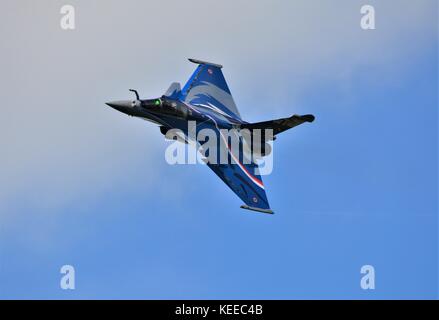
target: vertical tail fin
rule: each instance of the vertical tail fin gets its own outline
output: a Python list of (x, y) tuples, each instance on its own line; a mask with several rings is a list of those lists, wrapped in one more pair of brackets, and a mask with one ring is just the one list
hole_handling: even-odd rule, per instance
[(172, 83), (164, 95), (164, 96), (175, 99), (180, 96), (181, 92), (181, 88), (180, 83), (175, 82), (173, 83)]

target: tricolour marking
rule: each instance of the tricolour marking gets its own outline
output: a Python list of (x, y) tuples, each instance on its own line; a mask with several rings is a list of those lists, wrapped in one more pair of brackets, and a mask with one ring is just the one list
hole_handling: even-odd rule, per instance
[(258, 186), (263, 189), (265, 189), (262, 181), (255, 177), (251, 175), (242, 163), (235, 156), (229, 146), (226, 139), (225, 138), (221, 132), (219, 128), (215, 119), (208, 115), (205, 115), (208, 117), (213, 121), (221, 136), (224, 142), (227, 147), (227, 149), (231, 156), (242, 170), (247, 176), (251, 181), (252, 181)]

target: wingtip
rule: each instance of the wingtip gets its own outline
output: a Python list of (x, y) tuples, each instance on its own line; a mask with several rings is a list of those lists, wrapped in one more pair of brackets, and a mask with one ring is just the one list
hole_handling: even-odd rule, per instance
[(309, 122), (311, 123), (315, 120), (315, 116), (311, 114), (307, 114), (309, 115), (304, 115), (300, 117), (307, 122)]
[(218, 64), (214, 63), (201, 60), (192, 58), (188, 58), (189, 61), (196, 64), (200, 64), (209, 65), (215, 67), (221, 68), (224, 67), (220, 64)]
[(241, 207), (240, 208), (253, 211), (269, 214), (274, 214), (274, 212), (270, 209), (264, 209), (253, 207), (246, 205), (241, 205)]

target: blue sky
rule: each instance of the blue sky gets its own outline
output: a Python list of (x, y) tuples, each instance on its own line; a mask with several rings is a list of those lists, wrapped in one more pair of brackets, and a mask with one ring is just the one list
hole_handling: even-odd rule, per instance
[[(4, 109), (0, 132), (3, 151), (0, 192), (0, 298), (44, 298), (224, 299), (363, 298), (436, 298), (438, 285), (437, 153), (437, 87), (437, 2), (420, 0), (418, 6), (402, 0), (397, 11), (391, 4), (373, 0), (378, 16), (376, 31), (363, 31), (359, 27), (361, 1), (347, 1), (337, 9), (324, 0), (317, 11), (304, 1), (290, 2), (275, 1), (269, 11), (259, 2), (215, 3), (202, 30), (192, 29), (192, 19), (187, 22), (194, 34), (183, 38), (173, 21), (165, 29), (144, 18), (135, 9), (144, 13), (170, 9), (170, 16), (194, 14), (175, 3), (154, 4), (75, 1), (78, 29), (68, 34), (58, 28), (59, 5), (45, 0), (37, 4), (9, 1), (7, 10), (23, 18), (32, 29), (11, 20), (2, 21), (12, 32), (6, 35), (5, 59), (1, 59)], [(273, 174), (263, 178), (274, 216), (240, 210), (241, 202), (211, 171), (201, 165), (170, 166), (164, 161), (165, 141), (155, 126), (117, 113), (104, 105), (104, 101), (127, 98), (129, 86), (138, 88), (144, 98), (160, 95), (172, 81), (185, 82), (195, 67), (184, 59), (191, 56), (220, 63), (243, 118), (254, 122), (299, 113), (313, 113), (317, 120), (284, 133), (275, 141)], [(76, 271), (76, 289), (70, 292), (59, 289), (60, 269), (63, 264), (72, 264)], [(374, 265), (376, 273), (376, 289), (368, 292), (360, 289), (361, 265)], [(228, 24), (218, 27), (218, 20), (230, 13)], [(204, 6), (194, 0), (193, 6), (203, 11)], [(33, 100), (32, 106), (17, 102)]]

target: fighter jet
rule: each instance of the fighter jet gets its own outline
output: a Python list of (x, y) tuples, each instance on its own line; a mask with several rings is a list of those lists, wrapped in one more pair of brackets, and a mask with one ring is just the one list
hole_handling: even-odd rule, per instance
[[(245, 203), (240, 208), (272, 214), (260, 173), (258, 169), (258, 157), (251, 157), (251, 161), (243, 161), (244, 155), (236, 155), (232, 149), (229, 140), (225, 141), (222, 129), (232, 129), (241, 130), (246, 129), (250, 131), (271, 129), (272, 135), (262, 136), (263, 141), (257, 152), (260, 158), (266, 156), (271, 152), (270, 143), (280, 133), (306, 122), (313, 122), (315, 118), (311, 115), (295, 115), (285, 118), (254, 123), (247, 122), (242, 119), (222, 72), (222, 65), (207, 62), (195, 59), (188, 60), (198, 65), (194, 72), (182, 89), (179, 83), (173, 83), (163, 96), (153, 99), (140, 99), (137, 90), (129, 89), (136, 95), (134, 100), (113, 101), (105, 104), (125, 114), (147, 120), (158, 125), (162, 134), (166, 136), (170, 129), (179, 129), (183, 134), (180, 140), (186, 143), (193, 142), (188, 127), (188, 121), (195, 121), (197, 132), (207, 128), (215, 131), (220, 138), (217, 145), (218, 153), (223, 152), (228, 154), (228, 158), (233, 160), (226, 164), (209, 161), (205, 164)], [(252, 139), (249, 143), (241, 136), (238, 140), (240, 145), (240, 150), (244, 150), (246, 145), (252, 147)]]

